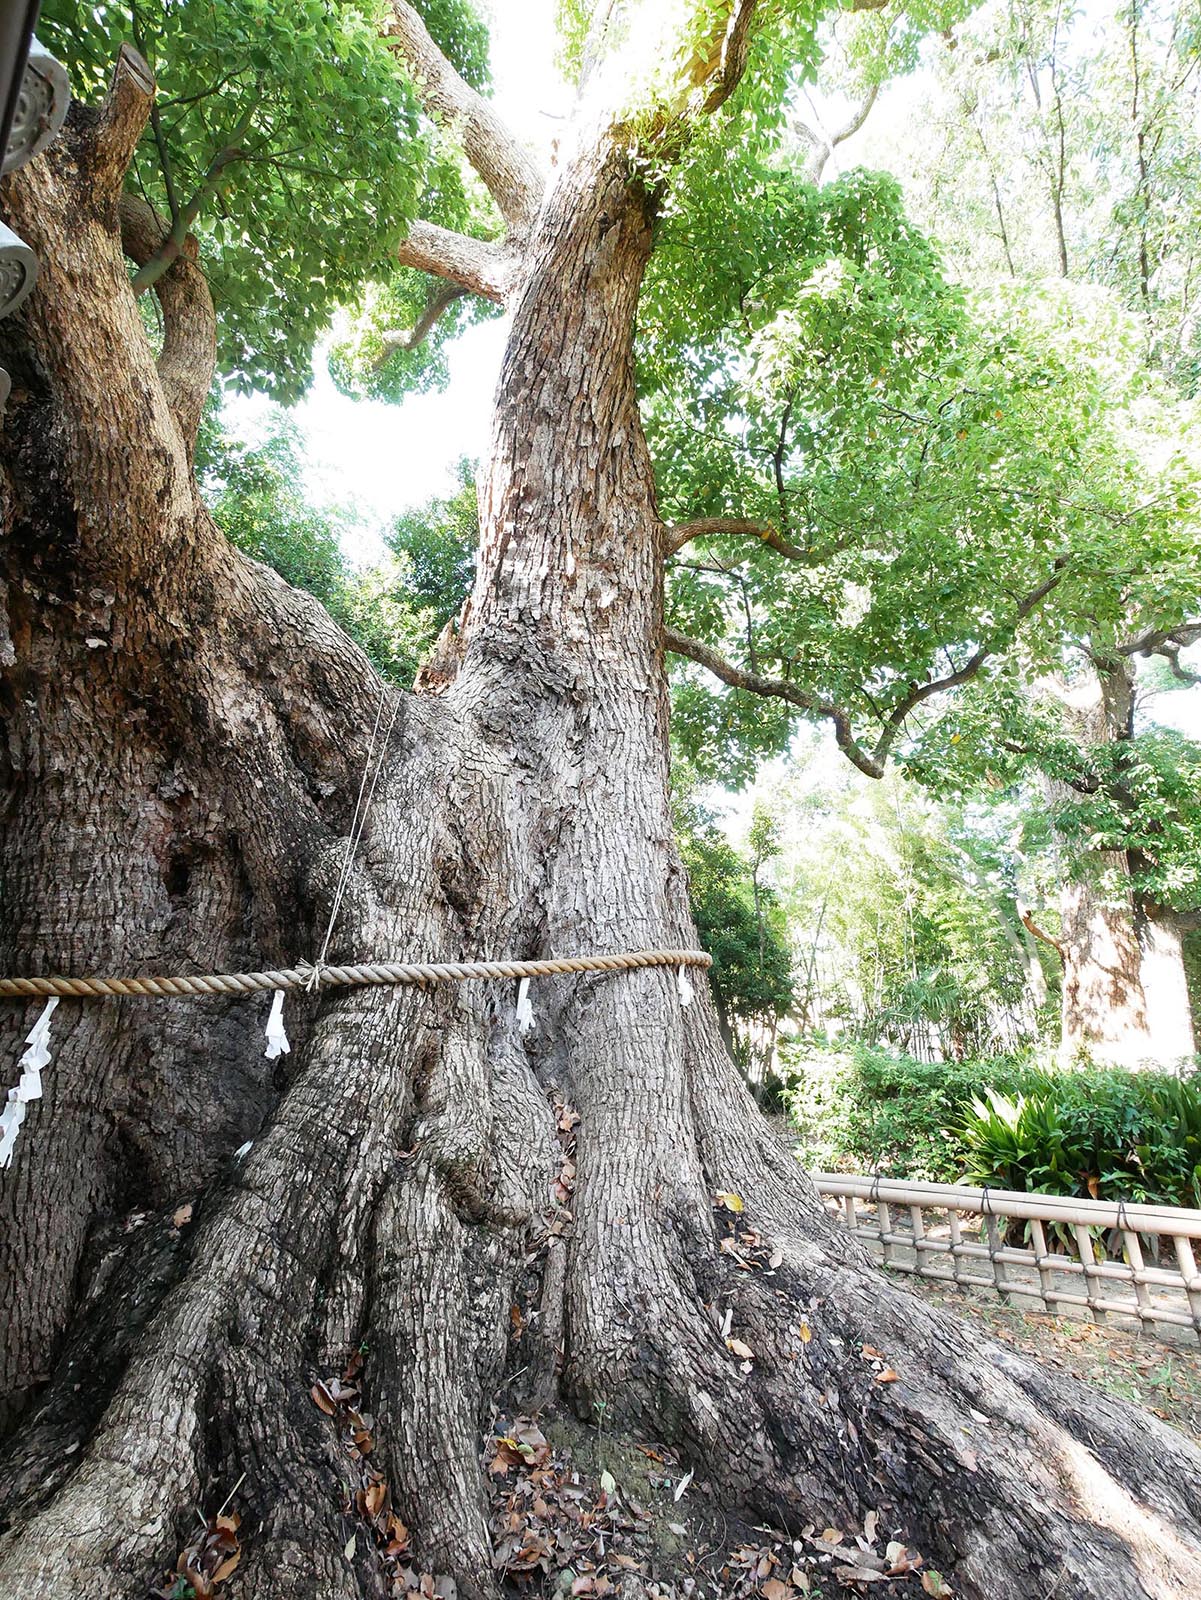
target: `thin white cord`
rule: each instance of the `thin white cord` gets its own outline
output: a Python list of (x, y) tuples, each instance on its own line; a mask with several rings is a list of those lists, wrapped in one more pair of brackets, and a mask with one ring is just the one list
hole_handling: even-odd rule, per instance
[(327, 955), (343, 898), (348, 887), (355, 852), (360, 842), (401, 703), (401, 696), (395, 697), (391, 718), (372, 772), (372, 762), (387, 695), (387, 687), (381, 684), (381, 697), (371, 735), (342, 864), (321, 949), (307, 986), (310, 990), (316, 987)]

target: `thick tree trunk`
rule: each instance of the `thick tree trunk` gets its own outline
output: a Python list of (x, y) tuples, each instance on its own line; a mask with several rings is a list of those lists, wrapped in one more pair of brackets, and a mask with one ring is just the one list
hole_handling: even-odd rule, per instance
[(1166, 1067), (1176, 1066), (1195, 1052), (1196, 1046), (1192, 1009), (1183, 949), (1184, 932), (1171, 912), (1158, 907), (1154, 915), (1145, 915), (1139, 920), (1140, 972), (1146, 1003), (1153, 1060)]
[[(1061, 921), (1060, 951), (1063, 961), (1061, 1049), (1068, 1059), (1082, 1051), (1098, 1062), (1129, 1067), (1173, 1065), (1192, 1050), (1192, 1020), (1179, 936), (1175, 934), (1168, 916), (1153, 923), (1143, 914), (1132, 888), (1130, 861), (1124, 852), (1093, 851), (1065, 877), (1060, 897)], [(1086, 750), (1100, 750), (1130, 737), (1133, 723), (1134, 670), (1128, 657), (1100, 663), (1087, 683), (1057, 690), (1078, 742)], [(1048, 780), (1048, 796), (1054, 804), (1079, 798), (1070, 787)]]
[(1063, 959), (1061, 1049), (1068, 1059), (1081, 1052), (1100, 1063), (1134, 1067), (1150, 1062), (1153, 1046), (1141, 971), (1141, 954), (1135, 923), (1135, 905), (1128, 883), (1129, 869), (1123, 853), (1094, 851), (1088, 862), (1063, 883), (1060, 894), (1060, 946)]
[[(475, 1597), (494, 1592), (479, 1459), (490, 1399), (507, 1370), (532, 1402), (557, 1402), (684, 1450), (723, 1501), (788, 1524), (855, 1524), (872, 1508), (970, 1600), (1182, 1600), (1201, 1589), (1201, 1458), (1161, 1424), (996, 1346), (881, 1280), (765, 1126), (722, 1047), (708, 993), (684, 1010), (672, 974), (654, 970), (538, 982), (533, 1033), (518, 1035), (510, 986), (494, 983), (288, 1001), (294, 1050), (280, 1072), (261, 1058), (265, 1002), (63, 1002), (55, 1021), (55, 1058), (4, 1183), (4, 1372), (10, 1404), (0, 1596), (141, 1596), (187, 1540), (196, 1504), (211, 1512), (234, 1491), (245, 1551), (230, 1596), (361, 1600), (385, 1592), (375, 1547), (343, 1515), (348, 1457), (309, 1389), (359, 1350), (379, 1462), (422, 1560)], [(237, 967), (316, 953), (379, 694), (364, 662), (314, 606), (227, 549), (198, 502), (187, 465), (188, 431), (146, 349), (121, 264), (116, 198), (123, 162), (107, 121), (78, 113), (60, 148), (5, 192), (6, 212), (41, 252), (47, 273), (5, 357), (24, 385), (3, 435), (11, 644), (5, 680), (9, 785), (5, 965), (28, 971)], [(599, 130), (562, 164), (533, 229), (499, 389), (477, 584), (445, 692), (385, 712), (385, 760), (330, 957), (501, 958), (693, 942), (667, 801), (667, 696), (660, 648), (662, 537), (632, 383), (631, 331), (653, 214), (622, 150)], [(721, 1248), (714, 1198), (735, 1191), (767, 1249), (745, 1269)], [(570, 1209), (553, 1197), (573, 1133), (575, 1179)], [(7, 1060), (35, 1013), (4, 1014)], [(879, 1384), (863, 1343), (884, 1350), (898, 1381)], [(528, 1341), (510, 1349), (516, 1304)]]

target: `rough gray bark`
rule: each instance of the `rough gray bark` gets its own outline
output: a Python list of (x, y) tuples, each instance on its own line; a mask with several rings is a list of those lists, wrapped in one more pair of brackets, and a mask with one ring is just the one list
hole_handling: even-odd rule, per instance
[[(198, 1503), (211, 1511), (237, 1484), (244, 1553), (231, 1596), (361, 1600), (382, 1588), (372, 1548), (346, 1541), (344, 1455), (308, 1390), (365, 1345), (363, 1384), (383, 1465), (422, 1559), (476, 1598), (493, 1593), (478, 1457), (487, 1406), (509, 1358), (511, 1304), (537, 1304), (542, 1353), (527, 1381), (541, 1395), (680, 1446), (727, 1501), (790, 1523), (882, 1512), (970, 1600), (1183, 1600), (1201, 1587), (1201, 1457), (1157, 1422), (1015, 1356), (882, 1282), (763, 1124), (722, 1047), (708, 995), (684, 1011), (671, 973), (650, 971), (538, 983), (533, 1034), (518, 1037), (509, 985), (479, 985), (289, 1002), (293, 1054), (276, 1068), (261, 1058), (265, 1002), (61, 1004), (46, 1087), (3, 1184), (3, 1370), (8, 1406), (0, 1596), (138, 1596), (176, 1557)], [(237, 967), (313, 954), (323, 927), (380, 690), (365, 662), (313, 604), (228, 548), (203, 510), (187, 464), (190, 441), (142, 335), (121, 255), (118, 187), (141, 107), (116, 95), (104, 115), (79, 111), (52, 154), (3, 188), (4, 212), (41, 253), (46, 276), (3, 352), (20, 381), (3, 438), (7, 831), (3, 965), (25, 971)], [(661, 636), (663, 536), (632, 384), (632, 324), (655, 211), (605, 124), (584, 130), (548, 188), (523, 257), (483, 493), (479, 577), (454, 650), (443, 652), (437, 695), (403, 699), (331, 956), (526, 957), (693, 941), (667, 804), (667, 702)], [(743, 1195), (748, 1219), (780, 1252), (775, 1272), (739, 1271), (719, 1246), (716, 1192)], [(571, 1217), (555, 1201), (557, 1095), (578, 1113)], [(883, 1349), (899, 1381), (877, 1385), (862, 1343)], [(33, 1011), (2, 1013), (9, 1061)], [(733, 25), (713, 69), (729, 74), (746, 40)], [(722, 1336), (726, 1316), (756, 1357), (747, 1373)]]

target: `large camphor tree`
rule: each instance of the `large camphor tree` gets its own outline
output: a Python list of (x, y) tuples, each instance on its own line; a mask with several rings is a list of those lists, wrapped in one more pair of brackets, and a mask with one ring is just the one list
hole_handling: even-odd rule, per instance
[[(769, 122), (789, 76), (811, 54), (814, 12), (747, 1), (601, 9), (582, 39), (581, 101), (550, 171), (541, 170), (449, 61), (463, 40), (438, 7), (442, 49), (411, 5), (394, 0), (381, 27), (430, 118), (452, 132), (504, 221), (489, 239), (416, 217), (423, 124), (359, 12), (307, 4), (273, 35), (270, 9), (200, 8), (238, 23), (223, 70), (242, 100), (224, 126), (202, 84), (160, 114), (143, 57), (123, 49), (103, 102), (79, 105), (52, 151), (4, 185), (3, 211), (43, 260), (40, 288), (2, 338), (15, 389), (3, 433), (6, 817), (3, 966), (28, 971), (239, 970), (317, 952), (334, 900), (359, 780), (374, 748), (382, 768), (335, 928), (330, 959), (504, 957), (688, 946), (694, 942), (668, 808), (663, 564), (669, 547), (635, 395), (631, 340), (640, 289), (677, 168), (697, 146)], [(244, 1546), (231, 1594), (359, 1598), (383, 1592), (375, 1548), (345, 1536), (339, 1444), (309, 1388), (358, 1349), (380, 1456), (422, 1562), (474, 1597), (494, 1592), (480, 1470), (481, 1431), (519, 1320), (524, 1392), (677, 1446), (724, 1499), (788, 1525), (880, 1511), (966, 1598), (1112, 1600), (1193, 1595), (1201, 1584), (1201, 1457), (1153, 1419), (998, 1347), (882, 1282), (766, 1128), (723, 1050), (708, 996), (684, 1009), (673, 973), (656, 970), (539, 982), (532, 1033), (518, 1034), (509, 984), (335, 993), (288, 1003), (293, 1052), (277, 1067), (262, 1059), (264, 1002), (63, 1001), (54, 1020), (55, 1058), (3, 1185), (4, 1595), (141, 1594), (173, 1562), (194, 1513), (236, 1494)], [(403, 262), (510, 309), (470, 607), (413, 696), (388, 690), (318, 604), (230, 548), (199, 497), (190, 460), (220, 327), (189, 229), (207, 195), (222, 201), (221, 316), (256, 301), (267, 329), (296, 290), (336, 296), (339, 263), (370, 257), (371, 240), (350, 230), (324, 273), (295, 241), (325, 184), (399, 246)], [(393, 211), (326, 150), (296, 157), (290, 113), (319, 121), (341, 67), (357, 109), (325, 132), (370, 140), (392, 127)], [(155, 147), (200, 104), (218, 141), (210, 162), (147, 199), (124, 184), (147, 123)], [(719, 1247), (714, 1196), (737, 1194), (778, 1265), (744, 1272)], [(230, 267), (263, 220), (279, 222), (280, 267), (238, 279)], [(274, 99), (271, 50), (289, 49), (312, 71), (292, 108)], [(283, 190), (251, 207), (222, 185), (241, 169)], [(157, 355), (138, 309), (144, 284), (162, 309)], [(5, 1010), (10, 1058), (34, 1013)], [(884, 1351), (898, 1379), (879, 1385), (863, 1343)], [(226, 365), (256, 370), (244, 347), (222, 331)], [(429, 209), (448, 206), (446, 181), (425, 184)], [(459, 304), (437, 289), (427, 316)]]

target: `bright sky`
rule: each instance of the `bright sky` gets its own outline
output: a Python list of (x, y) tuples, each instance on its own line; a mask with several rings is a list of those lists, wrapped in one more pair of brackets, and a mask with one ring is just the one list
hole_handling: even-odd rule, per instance
[[(350, 400), (335, 390), (321, 351), (316, 357), (313, 389), (292, 414), (305, 436), (308, 448), (307, 487), (315, 502), (357, 507), (368, 525), (350, 539), (348, 553), (355, 561), (371, 562), (384, 554), (375, 529), (391, 522), (401, 511), (458, 487), (452, 468), (461, 457), (478, 458), (486, 453), (492, 398), (506, 336), (506, 319), (495, 319), (468, 329), (449, 352), (450, 382), (445, 392), (415, 396), (400, 405)], [(571, 91), (553, 66), (555, 0), (493, 0), (482, 8), (491, 13), (494, 101), (522, 141), (545, 150), (571, 107)], [(227, 412), (238, 430), (253, 438), (271, 412), (269, 403), (257, 397), (233, 397)]]

